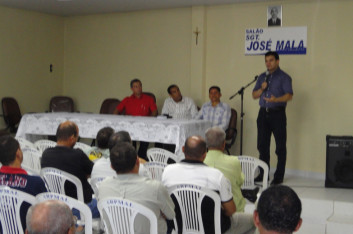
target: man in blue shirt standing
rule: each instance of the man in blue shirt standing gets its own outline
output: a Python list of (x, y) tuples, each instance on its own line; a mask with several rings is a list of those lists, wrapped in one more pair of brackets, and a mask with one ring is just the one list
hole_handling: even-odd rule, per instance
[[(271, 185), (282, 184), (285, 172), (286, 156), (286, 117), (285, 110), (287, 102), (291, 100), (293, 95), (292, 85), (292, 81), (291, 77), (279, 68), (279, 56), (277, 52), (268, 51), (265, 55), (265, 63), (267, 68), (267, 72), (260, 75), (254, 88), (252, 95), (254, 99), (259, 99), (260, 108), (257, 120), (258, 134), (257, 145), (260, 155), (260, 159), (267, 163), (270, 168), (270, 146), (271, 134), (273, 133), (276, 143), (276, 152), (278, 159), (276, 171)], [(262, 178), (263, 172), (256, 179), (256, 181), (262, 181)]]

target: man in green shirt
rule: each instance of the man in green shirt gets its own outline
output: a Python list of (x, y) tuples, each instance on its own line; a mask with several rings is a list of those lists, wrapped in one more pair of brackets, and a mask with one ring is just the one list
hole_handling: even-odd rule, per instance
[(237, 157), (229, 156), (224, 154), (225, 144), (225, 139), (226, 135), (223, 129), (219, 127), (211, 127), (206, 132), (206, 143), (208, 148), (208, 152), (204, 161), (204, 163), (211, 167), (213, 167), (220, 170), (224, 175), (231, 183), (233, 198), (236, 205), (237, 212), (244, 212), (245, 203), (246, 203), (241, 191), (241, 187), (244, 181), (244, 175), (241, 169), (241, 165)]

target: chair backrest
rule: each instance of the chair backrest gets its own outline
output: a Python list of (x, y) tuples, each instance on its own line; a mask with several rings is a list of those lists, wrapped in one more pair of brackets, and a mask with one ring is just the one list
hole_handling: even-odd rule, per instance
[(230, 154), (229, 150), (232, 146), (234, 143), (236, 139), (237, 133), (237, 112), (235, 109), (231, 108), (231, 115), (229, 125), (226, 131), (226, 144), (225, 148), (228, 153), (229, 154)]
[(257, 167), (261, 167), (264, 171), (263, 178), (262, 190), (266, 189), (268, 185), (268, 175), (269, 171), (268, 166), (266, 163), (259, 159), (254, 157), (248, 156), (243, 156), (245, 155), (241, 156), (237, 156), (241, 164), (242, 170), (244, 174), (244, 182), (242, 186), (242, 189), (252, 189), (256, 187), (255, 183), (254, 182), (255, 176), (255, 172), (257, 168)]
[(23, 234), (24, 232), (21, 222), (20, 209), (21, 205), (26, 202), (32, 205), (36, 203), (35, 197), (31, 195), (24, 192), (19, 191), (6, 186), (0, 186), (0, 221), (2, 228), (2, 233)]
[(143, 92), (143, 94), (147, 95), (152, 97), (155, 103), (156, 103), (156, 98), (154, 94), (150, 92)]
[(73, 147), (76, 149), (81, 149), (88, 157), (91, 151), (92, 151), (92, 147), (84, 143), (80, 142), (76, 142), (75, 146)]
[(106, 233), (111, 234), (130, 234), (134, 233), (134, 222), (137, 215), (140, 214), (144, 216), (149, 220), (150, 224), (150, 229), (148, 233), (154, 234), (158, 233), (157, 228), (157, 218), (153, 211), (146, 207), (142, 205), (132, 201), (125, 199), (114, 197), (110, 197), (103, 199), (98, 202), (98, 208), (105, 225), (105, 229)]
[(19, 124), (22, 117), (19, 106), (16, 100), (17, 99), (15, 99), (11, 97), (5, 97), (3, 98), (2, 99), (2, 108), (4, 120), (6, 124), (8, 129), (10, 129), (10, 132), (15, 133), (17, 130), (16, 125), (18, 125)]
[(78, 200), (84, 202), (83, 189), (81, 181), (75, 176), (69, 173), (63, 171), (56, 168), (48, 167), (44, 168), (42, 168), (40, 173), (47, 186), (48, 190), (48, 191), (65, 195), (65, 190), (64, 186), (66, 181), (70, 181), (72, 183), (76, 186), (77, 196)]
[[(176, 207), (179, 207), (181, 213), (180, 216), (177, 213), (174, 219), (174, 225), (177, 231), (176, 233), (205, 233), (205, 230), (210, 231), (204, 228), (203, 217), (209, 215), (213, 216), (215, 230), (211, 233), (219, 234), (221, 233), (220, 216), (221, 205), (220, 196), (215, 192), (201, 187), (196, 185), (190, 184), (178, 184), (167, 189), (169, 193), (173, 199), (174, 203), (177, 202)], [(202, 204), (205, 198), (212, 199), (214, 203), (213, 212), (207, 209), (202, 214)], [(178, 223), (183, 226), (182, 227), (178, 226)]]
[(92, 232), (92, 213), (89, 207), (84, 203), (76, 199), (66, 196), (66, 195), (49, 192), (37, 194), (36, 199), (38, 202), (42, 202), (48, 200), (58, 200), (63, 202), (67, 204), (70, 208), (71, 209), (75, 208), (76, 209), (80, 212), (80, 217), (78, 221), (79, 226), (80, 225), (84, 225), (85, 227), (85, 233), (87, 234), (91, 234)]
[(40, 163), (41, 157), (41, 152), (35, 150), (30, 148), (24, 148), (22, 149), (23, 155), (23, 160), (21, 165), (25, 170), (26, 168), (32, 170), (38, 175), (40, 174), (41, 166), (41, 161)]
[(99, 188), (98, 190), (100, 183), (106, 178), (104, 177), (93, 177), (92, 179), (91, 177), (90, 183), (93, 190), (96, 198), (98, 198), (99, 192)]
[(49, 112), (74, 112), (74, 103), (72, 98), (71, 97), (63, 96), (55, 96), (51, 98), (49, 106)]
[(145, 162), (147, 163), (143, 164), (146, 170), (147, 170), (148, 176), (149, 178), (154, 179), (160, 181), (162, 180), (162, 175), (164, 170), (167, 165), (168, 164), (157, 162)]
[(39, 151), (44, 152), (45, 150), (45, 149), (49, 148), (53, 148), (55, 147), (57, 143), (53, 141), (44, 139), (40, 140), (39, 140), (34, 143), (34, 145)]
[(113, 114), (113, 113), (117, 106), (120, 102), (120, 100), (119, 99), (111, 98), (107, 98), (109, 99), (105, 99), (102, 104), (100, 110), (100, 114)]
[(158, 162), (166, 164), (168, 163), (168, 158), (169, 160), (170, 158), (169, 163), (174, 163), (179, 161), (177, 156), (174, 154), (166, 150), (159, 148), (151, 148), (147, 150), (147, 156), (150, 162)]
[(36, 148), (33, 143), (23, 138), (19, 137), (15, 137), (15, 139), (19, 142), (21, 149), (26, 147), (27, 148)]
[[(149, 92), (143, 92), (143, 94), (150, 96), (153, 98), (155, 104), (157, 104), (156, 99), (156, 97), (153, 93)], [(158, 111), (157, 109), (157, 113), (158, 115)]]

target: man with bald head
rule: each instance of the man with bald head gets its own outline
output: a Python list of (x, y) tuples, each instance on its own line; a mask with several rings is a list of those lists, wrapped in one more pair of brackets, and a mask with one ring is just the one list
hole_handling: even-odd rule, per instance
[[(222, 172), (215, 168), (209, 167), (205, 164), (203, 162), (206, 156), (206, 142), (201, 136), (192, 136), (187, 139), (183, 148), (183, 151), (186, 158), (179, 163), (168, 165), (165, 169), (162, 176), (162, 183), (168, 188), (178, 184), (194, 184), (210, 190), (216, 191), (220, 196), (222, 208), (221, 217), (221, 227), (222, 233), (249, 233), (255, 230), (253, 221), (252, 220), (252, 216), (236, 213), (236, 206), (234, 202), (230, 181), (224, 176)], [(210, 222), (204, 222), (205, 227), (205, 231), (211, 231), (208, 226)]]
[[(93, 191), (87, 179), (91, 174), (93, 166), (93, 162), (91, 162), (85, 153), (80, 149), (75, 149), (73, 148), (77, 141), (79, 137), (79, 131), (78, 127), (75, 123), (70, 121), (67, 121), (60, 124), (57, 130), (56, 135), (57, 139), (57, 143), (56, 147), (46, 149), (43, 153), (41, 163), (42, 168), (51, 167), (59, 169), (69, 173), (77, 177), (81, 181), (83, 189), (84, 198), (84, 202), (89, 205), (92, 211), (93, 217), (99, 216), (99, 212), (96, 208), (96, 200), (92, 200)], [(75, 186), (70, 183), (65, 185), (65, 189), (66, 195), (77, 199), (77, 194)]]
[(71, 209), (64, 203), (60, 201), (54, 200), (49, 200), (37, 204), (31, 207), (28, 212), (26, 219), (27, 227), (26, 234), (48, 233), (65, 234), (75, 234), (76, 229), (75, 226), (75, 221)]

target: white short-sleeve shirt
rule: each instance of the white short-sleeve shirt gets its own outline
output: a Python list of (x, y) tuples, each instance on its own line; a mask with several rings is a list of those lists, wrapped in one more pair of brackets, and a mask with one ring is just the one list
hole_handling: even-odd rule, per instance
[(224, 176), (222, 172), (215, 168), (208, 167), (208, 166), (201, 162), (187, 160), (181, 161), (183, 162), (168, 165), (165, 169), (162, 176), (162, 183), (168, 188), (169, 188), (177, 184), (186, 183), (190, 183), (218, 192), (220, 196), (222, 202), (227, 202), (233, 199), (230, 181)]

